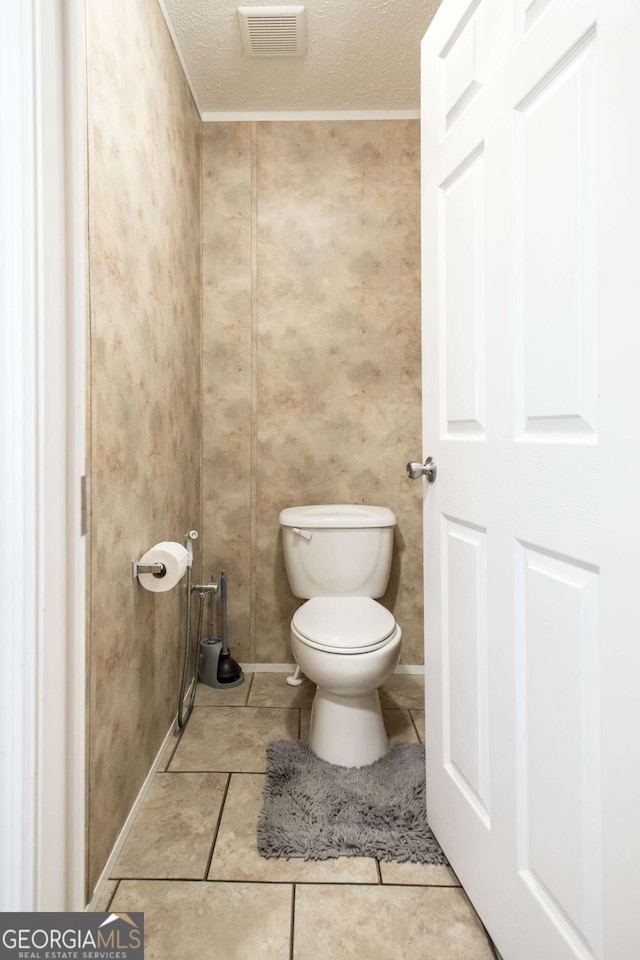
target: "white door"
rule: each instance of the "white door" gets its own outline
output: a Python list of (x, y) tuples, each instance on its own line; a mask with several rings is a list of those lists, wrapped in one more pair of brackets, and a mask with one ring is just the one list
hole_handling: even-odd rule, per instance
[(431, 825), (505, 960), (638, 960), (640, 949), (640, 555), (640, 247), (635, 233), (640, 226), (640, 2), (631, 0), (445, 0), (422, 43), (424, 454), (437, 460), (438, 480), (425, 488), (424, 520), (428, 814)]

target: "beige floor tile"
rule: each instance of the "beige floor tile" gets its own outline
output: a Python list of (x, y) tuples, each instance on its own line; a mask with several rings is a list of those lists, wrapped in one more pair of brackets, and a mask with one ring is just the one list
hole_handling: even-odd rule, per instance
[(209, 874), (211, 880), (240, 880), (294, 882), (377, 883), (376, 860), (367, 858), (344, 857), (319, 861), (306, 861), (302, 859), (262, 858), (258, 853), (256, 835), (258, 817), (261, 808), (265, 779), (264, 775), (237, 774), (232, 776), (219, 829)]
[(225, 773), (162, 773), (156, 775), (112, 871), (113, 878), (203, 879), (228, 777)]
[(197, 706), (245, 706), (251, 686), (253, 674), (245, 674), (245, 678), (244, 683), (239, 686), (228, 689), (219, 689), (210, 687), (202, 683), (198, 683), (194, 704)]
[(383, 716), (388, 737), (391, 742), (407, 742), (418, 743), (418, 738), (408, 710), (394, 709), (383, 710)]
[(483, 929), (463, 891), (457, 888), (382, 886), (324, 886), (302, 885), (296, 888), (293, 960), (399, 960), (492, 960), (492, 953)]
[(246, 707), (242, 709), (231, 707), (196, 707), (193, 712), (169, 767), (169, 771), (239, 771), (262, 772), (266, 771), (266, 746), (271, 740), (288, 739), (297, 739), (299, 727), (299, 712), (295, 710)]
[(311, 709), (300, 709), (300, 738), (303, 742), (308, 743)]
[[(387, 733), (391, 742), (419, 742), (408, 710), (392, 709), (382, 711)], [(301, 721), (300, 726), (300, 740), (308, 742), (311, 709), (301, 709), (300, 714)]]
[(287, 673), (256, 673), (253, 682), (248, 702), (252, 706), (275, 707), (310, 707), (315, 695), (316, 687), (312, 682), (305, 678), (300, 686), (293, 687), (286, 683)]
[(424, 709), (424, 677), (420, 675), (414, 675), (394, 674), (384, 685), (380, 692), (380, 699), (383, 709), (401, 708), (410, 709)]
[(118, 884), (118, 880), (107, 880), (99, 898), (95, 905), (94, 912), (107, 912), (111, 901)]
[(289, 950), (292, 891), (288, 885), (127, 880), (121, 882), (112, 905), (114, 912), (144, 911), (145, 929), (145, 960), (254, 960), (289, 960)]
[(447, 886), (459, 886), (459, 882), (454, 872), (447, 865), (410, 863), (406, 862), (401, 863), (389, 861), (381, 861), (380, 866), (383, 884), (420, 885)]
[(425, 710), (412, 709), (411, 713), (418, 732), (421, 742), (424, 743), (426, 738), (425, 731)]

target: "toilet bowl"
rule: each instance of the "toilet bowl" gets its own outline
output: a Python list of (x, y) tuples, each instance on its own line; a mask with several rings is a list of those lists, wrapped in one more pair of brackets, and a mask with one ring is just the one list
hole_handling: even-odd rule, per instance
[(395, 516), (388, 508), (359, 505), (320, 505), (285, 509), (280, 515), (287, 573), (294, 594), (306, 600), (294, 614), (291, 625), (292, 652), (299, 667), (317, 687), (312, 709), (309, 738), (310, 747), (320, 758), (337, 765), (355, 767), (370, 764), (383, 757), (389, 747), (377, 690), (395, 670), (399, 659), (402, 633), (392, 613), (374, 599), (384, 594), (389, 578)]
[(292, 650), (297, 663), (310, 680), (317, 684), (310, 724), (309, 745), (316, 755), (331, 763), (353, 767), (369, 764), (383, 757), (389, 747), (377, 690), (393, 672), (399, 660), (402, 634), (392, 615), (372, 598), (324, 598), (309, 599), (295, 614), (291, 626)]

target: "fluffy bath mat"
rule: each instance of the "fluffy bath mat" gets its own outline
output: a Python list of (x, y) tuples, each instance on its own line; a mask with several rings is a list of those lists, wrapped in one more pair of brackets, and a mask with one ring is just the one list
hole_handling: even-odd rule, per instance
[(382, 860), (408, 861), (446, 865), (446, 859), (427, 823), (424, 746), (417, 744), (394, 744), (382, 759), (366, 767), (346, 768), (330, 764), (316, 757), (307, 745), (299, 741), (276, 741), (267, 746), (267, 779), (257, 833), (259, 853), (264, 857), (323, 859), (345, 856), (373, 857)]

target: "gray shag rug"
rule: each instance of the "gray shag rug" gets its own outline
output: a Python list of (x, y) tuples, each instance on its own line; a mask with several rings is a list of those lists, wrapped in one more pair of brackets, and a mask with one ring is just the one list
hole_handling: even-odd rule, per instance
[(276, 741), (267, 746), (267, 777), (257, 834), (259, 852), (264, 857), (324, 859), (346, 856), (372, 857), (381, 860), (407, 861), (446, 865), (446, 859), (427, 822), (424, 746), (417, 744), (394, 743), (383, 758), (370, 765), (358, 768), (345, 768), (328, 763), (318, 758), (307, 745), (299, 741)]

